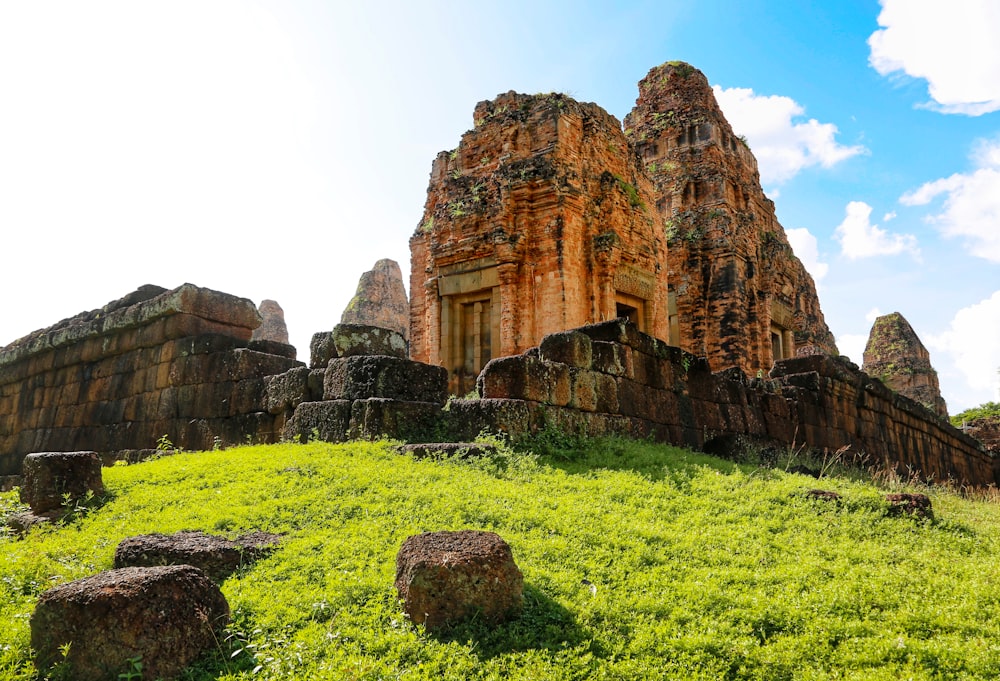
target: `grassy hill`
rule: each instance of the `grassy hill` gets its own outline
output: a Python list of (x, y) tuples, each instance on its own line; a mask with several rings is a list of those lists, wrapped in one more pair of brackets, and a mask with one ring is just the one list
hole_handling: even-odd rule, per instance
[[(1000, 669), (1000, 581), (995, 577), (1000, 545), (1000, 505), (933, 488), (934, 521), (888, 516), (883, 487), (844, 478), (817, 480), (779, 470), (736, 464), (671, 447), (611, 440), (537, 449), (543, 456), (511, 452), (484, 461), (421, 461), (395, 454), (390, 443), (287, 444), (178, 455), (104, 470), (109, 497), (100, 507), (83, 508), (65, 525), (32, 531), (26, 539), (0, 538), (0, 679), (37, 679), (30, 663), (28, 619), (42, 590), (110, 567), (117, 542), (132, 534), (197, 529), (233, 536), (253, 529), (287, 534), (278, 552), (224, 582), (234, 621), (217, 651), (184, 677), (191, 679), (995, 679)], [(395, 555), (406, 536), (425, 531), (467, 529), (495, 530), (509, 542), (525, 578), (525, 611), (520, 619), (491, 631), (472, 621), (444, 635), (429, 635), (403, 617), (393, 586)], [(818, 486), (841, 493), (841, 502), (813, 501), (803, 493)], [(0, 494), (0, 515), (12, 511), (17, 495)]]

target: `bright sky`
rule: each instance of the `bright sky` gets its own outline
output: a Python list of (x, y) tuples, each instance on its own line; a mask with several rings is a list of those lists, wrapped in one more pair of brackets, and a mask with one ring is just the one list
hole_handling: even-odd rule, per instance
[(622, 118), (634, 106), (638, 82), (651, 67), (670, 60), (686, 60), (706, 73), (733, 128), (747, 137), (760, 165), (764, 185), (796, 250), (819, 284), (822, 308), (843, 352), (859, 363), (872, 321), (879, 314), (901, 311), (929, 348), (951, 413), (1000, 397), (1000, 24), (1000, 4), (987, 0), (849, 0), (827, 3), (703, 0), (597, 2), (526, 0), (491, 3), (431, 1), (220, 0), (0, 2), (0, 229), (3, 235), (1, 345), (150, 283), (170, 288), (189, 282), (253, 299), (274, 298), (283, 306), (293, 343), (307, 357), (309, 336), (336, 325), (362, 274), (383, 256), (397, 260), (409, 277), (408, 238), (420, 221), (432, 160), (471, 127), (474, 104), (506, 91), (567, 93)]

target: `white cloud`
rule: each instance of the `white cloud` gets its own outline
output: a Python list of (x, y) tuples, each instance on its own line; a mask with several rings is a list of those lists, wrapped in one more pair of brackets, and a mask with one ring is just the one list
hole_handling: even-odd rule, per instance
[(855, 364), (862, 365), (863, 361), (863, 355), (868, 339), (868, 335), (858, 334), (844, 334), (836, 337), (836, 344), (842, 355), (849, 357)]
[(918, 259), (920, 254), (915, 236), (907, 234), (894, 234), (882, 229), (870, 222), (872, 207), (863, 202), (853, 201), (847, 205), (845, 220), (835, 229), (835, 237), (841, 244), (842, 254), (852, 259), (886, 255), (893, 255), (908, 252)]
[(970, 173), (958, 174), (926, 183), (917, 189), (902, 196), (899, 202), (911, 206), (926, 205), (941, 195), (945, 196), (943, 211), (928, 218), (931, 223), (936, 224), (946, 237), (965, 237), (968, 251), (974, 255), (1000, 264), (1000, 157), (1000, 140), (980, 141), (972, 157), (977, 168)]
[(805, 109), (790, 97), (755, 95), (752, 89), (742, 88), (724, 89), (717, 85), (713, 89), (720, 106), (736, 133), (746, 137), (757, 159), (763, 184), (779, 184), (788, 180), (805, 168), (818, 165), (825, 168), (867, 151), (863, 146), (843, 146), (834, 139), (839, 129), (831, 123), (821, 123), (814, 119), (795, 121), (803, 116)]
[(802, 262), (806, 269), (812, 276), (818, 287), (819, 282), (825, 277), (829, 269), (829, 264), (820, 262), (817, 240), (806, 228), (786, 229), (786, 235), (794, 252)]
[(876, 319), (883, 315), (878, 307), (874, 307), (865, 315), (865, 319), (870, 323), (874, 323)]
[(944, 353), (964, 379), (965, 386), (961, 393), (945, 395), (952, 413), (989, 401), (1000, 399), (1000, 374), (1000, 289), (990, 297), (958, 311), (950, 323), (948, 329), (939, 335), (927, 335), (926, 343), (929, 348)]
[(1000, 25), (1000, 5), (993, 0), (881, 0), (882, 10), (878, 18), (881, 28), (871, 35), (868, 42), (871, 49), (869, 64), (883, 76), (900, 72), (914, 78), (926, 79), (932, 102), (928, 106), (944, 113), (956, 113), (976, 116), (1000, 109), (1000, 51), (996, 48)]
[(896, 218), (898, 214), (894, 211), (890, 211), (883, 216), (883, 222), (888, 222)]

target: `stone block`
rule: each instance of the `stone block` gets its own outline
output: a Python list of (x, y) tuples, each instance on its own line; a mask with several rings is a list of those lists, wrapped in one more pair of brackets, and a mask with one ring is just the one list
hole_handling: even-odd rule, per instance
[(544, 361), (559, 363), (582, 369), (590, 369), (593, 361), (592, 344), (591, 338), (585, 334), (578, 331), (565, 331), (548, 335), (543, 338), (539, 347), (540, 358)]
[(444, 368), (403, 359), (385, 356), (355, 356), (330, 359), (324, 378), (324, 399), (347, 399), (386, 398), (406, 401), (429, 402), (443, 405), (447, 398), (447, 373)]
[(338, 357), (331, 332), (320, 332), (314, 334), (311, 339), (310, 346), (310, 357), (309, 368), (314, 369), (321, 369), (326, 367), (330, 359)]
[(567, 406), (584, 411), (591, 412), (596, 411), (597, 405), (596, 383), (595, 379), (598, 373), (585, 369), (574, 369), (570, 371), (571, 387), (571, 398)]
[(337, 324), (332, 333), (332, 341), (339, 357), (364, 356), (382, 355), (404, 359), (408, 358), (408, 347), (403, 335), (396, 331), (379, 327), (356, 324)]
[(399, 449), (400, 453), (407, 454), (417, 459), (429, 458), (433, 459), (466, 458), (479, 458), (493, 456), (497, 453), (497, 449), (494, 445), (472, 442), (443, 442), (439, 443), (404, 444)]
[(189, 565), (112, 570), (56, 587), (42, 594), (31, 618), (31, 648), (35, 651), (37, 668), (44, 673), (57, 663), (63, 662), (69, 677), (79, 681), (101, 681), (117, 678), (130, 671), (128, 659), (141, 657), (143, 678), (173, 678), (204, 653), (215, 648), (229, 617), (229, 606), (218, 587), (200, 570)]
[(281, 374), (266, 377), (264, 381), (266, 388), (266, 409), (269, 413), (278, 414), (288, 410), (292, 410), (300, 404), (311, 400), (309, 382), (312, 372), (306, 367), (295, 367)]
[(280, 541), (280, 535), (260, 532), (251, 533), (232, 540), (198, 531), (181, 531), (170, 535), (154, 534), (134, 536), (122, 540), (116, 548), (113, 567), (117, 569), (131, 567), (152, 567), (170, 565), (191, 565), (201, 570), (213, 581), (220, 583), (242, 567), (249, 565), (275, 549)]
[(285, 424), (282, 434), (283, 439), (305, 442), (314, 437), (327, 442), (342, 442), (347, 440), (351, 421), (351, 400), (328, 400), (327, 401), (303, 402), (297, 406), (292, 416)]
[(101, 460), (95, 451), (76, 451), (74, 452), (40, 452), (27, 455), (23, 462), (23, 485), (20, 491), (21, 502), (28, 505), (36, 514), (61, 508), (66, 500), (73, 501), (85, 498), (89, 492), (98, 495), (104, 493), (101, 471)]
[(348, 432), (349, 439), (358, 439), (373, 440), (385, 437), (409, 441), (424, 442), (435, 439), (442, 412), (440, 404), (436, 403), (378, 398), (355, 400), (351, 406), (350, 428)]
[(592, 341), (591, 345), (592, 361), (592, 368), (596, 371), (615, 376), (631, 376), (631, 347), (604, 341)]
[(449, 438), (465, 440), (475, 439), (481, 432), (504, 433), (513, 438), (521, 437), (530, 434), (541, 423), (537, 410), (537, 404), (517, 399), (484, 398), (473, 400), (456, 399), (449, 402), (449, 409), (441, 415), (443, 427)]
[(409, 537), (403, 544), (397, 556), (395, 585), (405, 611), (411, 620), (431, 630), (442, 629), (474, 615), (492, 626), (520, 615), (522, 607), (523, 575), (515, 563), (510, 546), (495, 533), (464, 530), (456, 532), (433, 532)]

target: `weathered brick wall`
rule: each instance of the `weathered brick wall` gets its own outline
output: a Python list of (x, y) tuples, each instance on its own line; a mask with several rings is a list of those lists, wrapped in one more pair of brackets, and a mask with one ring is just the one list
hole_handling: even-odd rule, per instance
[(822, 354), (778, 362), (768, 379), (750, 379), (738, 369), (712, 373), (706, 361), (643, 334), (620, 319), (547, 336), (536, 350), (491, 361), (480, 375), (479, 390), (484, 399), (453, 401), (446, 417), (457, 436), (470, 437), (483, 428), (502, 429), (518, 435), (551, 425), (593, 435), (626, 434), (700, 448), (713, 438), (742, 437), (765, 443), (807, 447), (832, 453), (846, 446), (872, 463), (908, 470), (938, 481), (949, 480), (984, 486), (994, 483), (992, 461), (978, 443), (909, 398), (896, 394), (849, 363)]
[(38, 451), (92, 450), (102, 452), (153, 448), (164, 434), (177, 446), (190, 449), (211, 448), (215, 437), (227, 443), (274, 440), (274, 418), (265, 408), (264, 377), (302, 364), (294, 360), (294, 348), (285, 344), (250, 340), (253, 329), (260, 324), (259, 314), (251, 301), (187, 284), (171, 291), (147, 286), (98, 310), (82, 314), (32, 334), (0, 349), (0, 474), (17, 474), (24, 455)]

